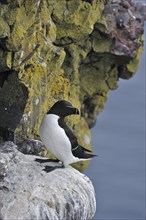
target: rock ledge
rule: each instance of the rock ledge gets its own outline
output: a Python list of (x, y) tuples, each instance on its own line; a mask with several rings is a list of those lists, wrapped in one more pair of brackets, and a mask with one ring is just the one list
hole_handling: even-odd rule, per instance
[(17, 150), (17, 146), (10, 142), (6, 142), (2, 145), (0, 145), (0, 199), (1, 197), (0, 206), (0, 219), (6, 220), (11, 219), (19, 219), (24, 220), (28, 219), (35, 220), (67, 220), (74, 219), (87, 220), (92, 219), (95, 213), (96, 206), (95, 195), (94, 189), (90, 180), (83, 174), (74, 169), (69, 166), (64, 169), (57, 169), (49, 173), (43, 172), (43, 165), (38, 163), (34, 161), (35, 156), (29, 155), (25, 155)]

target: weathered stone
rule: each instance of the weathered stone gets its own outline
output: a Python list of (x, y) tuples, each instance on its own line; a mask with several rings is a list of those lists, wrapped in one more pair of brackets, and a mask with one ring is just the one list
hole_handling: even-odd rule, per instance
[[(47, 174), (44, 170), (44, 165), (34, 161), (35, 156), (25, 155), (16, 150), (16, 146), (11, 142), (6, 142), (5, 144), (0, 146), (0, 162), (3, 166), (3, 171), (0, 170), (0, 215), (1, 219), (5, 220), (10, 219), (19, 219), (24, 220), (28, 219), (35, 220), (42, 220), (46, 219), (53, 220), (62, 220), (60, 219), (69, 220), (78, 220), (76, 219), (87, 220), (92, 219), (95, 213), (96, 206), (94, 189), (91, 182), (88, 177), (74, 169), (69, 166), (66, 168), (61, 169), (57, 169)], [(49, 165), (54, 165), (53, 163), (49, 163)]]
[[(142, 5), (142, 3), (136, 4), (130, 1), (123, 1), (122, 0), (120, 4), (116, 2), (112, 4), (108, 3), (105, 7), (104, 12), (103, 10), (103, 15), (105, 18), (107, 23), (107, 27), (108, 33), (111, 37), (115, 39), (114, 43), (111, 45), (110, 52), (116, 55), (121, 56), (127, 56), (132, 59), (131, 60), (135, 58), (138, 48), (142, 46), (143, 44), (140, 39), (142, 34), (143, 34), (143, 24), (146, 17), (144, 14), (144, 11), (146, 14), (146, 6)], [(129, 7), (125, 7), (125, 2), (129, 5)], [(143, 9), (143, 14), (142, 12)]]
[(45, 147), (41, 141), (32, 139), (27, 139), (22, 142), (18, 144), (19, 151), (23, 153), (24, 154), (31, 154), (36, 155), (45, 156)]

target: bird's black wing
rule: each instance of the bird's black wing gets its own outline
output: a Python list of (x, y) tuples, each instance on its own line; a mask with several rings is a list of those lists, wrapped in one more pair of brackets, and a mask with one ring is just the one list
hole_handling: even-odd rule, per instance
[[(89, 159), (89, 158), (93, 158), (94, 157), (98, 155), (93, 155), (92, 153), (93, 152), (85, 148), (80, 145), (78, 145), (78, 148), (74, 149), (72, 152), (75, 157)], [(90, 153), (88, 153), (89, 151)]]
[(86, 153), (89, 152), (91, 153), (91, 151), (87, 149), (86, 149), (80, 145), (79, 145), (76, 137), (73, 133), (71, 129), (67, 126), (63, 119), (59, 119), (58, 122), (60, 127), (62, 127), (65, 131), (65, 132), (69, 139), (71, 143), (72, 149), (72, 153), (75, 157), (82, 158), (91, 158), (95, 156), (97, 155), (95, 155)]
[(78, 146), (78, 142), (76, 137), (73, 133), (71, 129), (67, 126), (63, 119), (60, 118), (58, 121), (60, 128), (61, 126), (64, 130), (71, 143), (72, 149), (72, 150), (76, 148)]

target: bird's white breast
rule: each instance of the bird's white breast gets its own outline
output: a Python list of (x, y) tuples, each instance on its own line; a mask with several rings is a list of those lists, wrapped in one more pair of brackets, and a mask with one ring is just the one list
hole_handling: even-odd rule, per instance
[(40, 136), (42, 140), (42, 141), (51, 153), (52, 153), (60, 160), (66, 164), (71, 163), (68, 161), (72, 161), (74, 160), (74, 156), (72, 154), (71, 149), (71, 145), (70, 141), (66, 135), (66, 134), (63, 128), (60, 127), (58, 123), (59, 116), (53, 114), (49, 114), (45, 116), (40, 127)]

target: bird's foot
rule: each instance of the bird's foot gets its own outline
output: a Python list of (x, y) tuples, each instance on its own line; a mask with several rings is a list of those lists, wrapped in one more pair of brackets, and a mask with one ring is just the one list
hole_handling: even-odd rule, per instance
[(48, 173), (49, 172), (53, 171), (57, 169), (65, 168), (65, 166), (63, 165), (61, 166), (45, 166), (45, 168), (43, 170)]
[(35, 161), (40, 163), (53, 162), (59, 162), (59, 160), (57, 159), (44, 159), (36, 158)]

